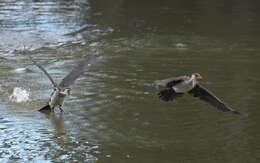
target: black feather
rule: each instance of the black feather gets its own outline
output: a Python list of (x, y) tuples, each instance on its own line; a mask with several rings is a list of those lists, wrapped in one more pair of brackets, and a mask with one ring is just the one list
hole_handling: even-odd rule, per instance
[(33, 63), (35, 65), (41, 70), (43, 71), (45, 75), (46, 75), (53, 85), (55, 88), (57, 85), (51, 76), (45, 69), (46, 68), (44, 68), (33, 59), (32, 56), (28, 55), (31, 60)]
[(225, 112), (233, 112), (235, 114), (241, 114), (241, 113), (235, 110), (227, 105), (221, 100), (217, 97), (211, 92), (202, 86), (203, 85), (197, 84), (192, 90), (188, 92), (191, 95), (195, 97), (197, 97), (201, 100), (206, 102), (210, 104), (219, 110)]
[(166, 86), (167, 88), (171, 88), (176, 85), (184, 81), (183, 79), (179, 79), (177, 80), (173, 80), (167, 83)]
[(189, 77), (187, 76), (182, 76), (178, 77), (174, 77), (166, 79), (160, 80), (155, 81), (153, 84), (153, 86), (155, 86), (157, 88), (163, 87), (166, 88), (171, 88), (176, 85), (182, 82), (187, 79), (189, 79)]
[(49, 104), (45, 106), (38, 110), (41, 112), (51, 111), (51, 108)]
[(180, 97), (184, 94), (183, 93), (179, 93), (175, 92), (172, 88), (168, 89), (165, 89), (159, 92), (158, 95), (161, 100), (166, 101), (173, 101), (175, 98)]
[(64, 77), (59, 85), (59, 87), (66, 88), (64, 87), (68, 87), (72, 84), (73, 84), (76, 79), (82, 74), (83, 74), (86, 69), (86, 67), (94, 65), (97, 61), (97, 57), (93, 55), (90, 56), (86, 58), (87, 59), (80, 61), (82, 62), (79, 62), (78, 66), (73, 69), (66, 77)]

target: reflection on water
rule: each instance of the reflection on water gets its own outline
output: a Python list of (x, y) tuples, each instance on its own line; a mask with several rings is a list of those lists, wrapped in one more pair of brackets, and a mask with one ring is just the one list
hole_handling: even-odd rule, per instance
[(45, 113), (46, 116), (49, 120), (54, 130), (54, 134), (53, 137), (55, 140), (55, 146), (54, 146), (50, 144), (45, 144), (50, 147), (50, 148), (46, 157), (58, 161), (67, 161), (69, 160), (74, 162), (78, 161), (93, 162), (97, 160), (92, 154), (90, 153), (96, 150), (98, 150), (99, 146), (95, 145), (94, 146), (90, 144), (87, 142), (82, 142), (78, 140), (74, 137), (68, 132), (66, 130), (66, 124), (64, 124), (64, 117), (63, 113), (55, 114), (57, 113)]
[(33, 47), (38, 48), (43, 46), (58, 45), (68, 41), (73, 42), (78, 42), (84, 44), (84, 35), (88, 35), (88, 38), (85, 40), (90, 40), (96, 37), (101, 31), (98, 26), (88, 23), (89, 16), (88, 15), (89, 6), (87, 0), (71, 1), (58, 1), (54, 0), (48, 1), (11, 1), (0, 1), (0, 10), (1, 30), (0, 34), (3, 41), (1, 41), (0, 46), (2, 50), (8, 51), (18, 49), (24, 45)]
[[(153, 163), (162, 162), (166, 163), (179, 162), (257, 162), (260, 156), (259, 151), (258, 109), (259, 103), (259, 48), (258, 43), (260, 25), (257, 20), (259, 12), (256, 8), (259, 2), (255, 1), (228, 2), (224, 1), (210, 2), (204, 0), (192, 1), (168, 0), (161, 2), (155, 0), (143, 1), (114, 0), (115, 3), (99, 0), (60, 0), (38, 1), (25, 0), (27, 1), (0, 1), (0, 37), (4, 40), (0, 44), (0, 161), (35, 162), (131, 162)], [(198, 72), (206, 78), (201, 83), (214, 92), (227, 103), (248, 116), (240, 118), (231, 114), (218, 112), (210, 106), (194, 98), (186, 96), (177, 101), (168, 103), (160, 101), (156, 95), (156, 90), (150, 86), (153, 80), (193, 73)], [(96, 54), (105, 58), (78, 79), (72, 89), (72, 95), (65, 99), (64, 114), (57, 113), (43, 114), (36, 110), (46, 104), (51, 92), (51, 83), (31, 62), (25, 54), (30, 54), (45, 67), (58, 83), (84, 56)], [(30, 100), (22, 103), (12, 102), (8, 99), (16, 87), (28, 90)], [(23, 46), (30, 47), (23, 52)]]

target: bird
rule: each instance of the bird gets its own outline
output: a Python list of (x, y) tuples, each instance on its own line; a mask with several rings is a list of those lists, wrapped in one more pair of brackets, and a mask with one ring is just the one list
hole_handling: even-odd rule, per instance
[(173, 101), (180, 97), (181, 97), (185, 94), (188, 94), (201, 100), (211, 105), (220, 111), (225, 112), (231, 112), (235, 114), (241, 114), (240, 112), (232, 108), (226, 104), (220, 99), (206, 88), (200, 84), (199, 83), (198, 81), (203, 79), (202, 75), (198, 73), (194, 73), (190, 75), (192, 76), (186, 76), (188, 75), (182, 76), (169, 78), (155, 81), (152, 85), (158, 89), (162, 87), (165, 88), (159, 92), (158, 95), (161, 100), (166, 101)]
[(63, 107), (65, 97), (69, 95), (70, 95), (71, 89), (70, 85), (72, 85), (79, 76), (85, 72), (86, 67), (90, 67), (91, 66), (97, 62), (97, 57), (93, 55), (92, 55), (81, 61), (79, 63), (69, 74), (65, 76), (59, 84), (56, 83), (51, 76), (45, 69), (45, 68), (36, 62), (32, 57), (33, 56), (28, 55), (31, 60), (35, 66), (37, 66), (40, 70), (44, 72), (44, 73), (48, 78), (49, 79), (53, 86), (53, 90), (51, 94), (48, 102), (47, 105), (38, 110), (41, 112), (50, 111), (54, 112), (55, 107), (59, 107), (60, 112), (63, 112), (62, 105)]

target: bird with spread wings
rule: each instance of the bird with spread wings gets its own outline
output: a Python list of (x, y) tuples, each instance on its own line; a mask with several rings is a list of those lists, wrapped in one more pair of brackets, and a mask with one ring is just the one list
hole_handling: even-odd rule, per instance
[(239, 114), (241, 113), (237, 111), (232, 108), (226, 104), (211, 92), (200, 84), (197, 81), (202, 79), (202, 77), (199, 73), (195, 73), (190, 76), (186, 76), (174, 77), (162, 80), (158, 80), (154, 82), (154, 86), (157, 88), (163, 87), (164, 89), (159, 92), (158, 95), (161, 100), (166, 101), (172, 101), (179, 97), (183, 96), (186, 93), (198, 98), (203, 101), (213, 106), (219, 110), (225, 112), (231, 112), (235, 114)]
[(60, 111), (63, 112), (62, 105), (63, 107), (64, 100), (66, 96), (70, 95), (71, 86), (80, 75), (84, 73), (88, 66), (89, 67), (93, 66), (97, 61), (97, 57), (92, 55), (83, 60), (66, 76), (65, 76), (59, 84), (56, 83), (48, 72), (39, 64), (31, 57), (33, 56), (28, 55), (31, 60), (35, 66), (36, 65), (40, 70), (42, 70), (51, 82), (54, 88), (50, 98), (47, 105), (41, 108), (39, 111), (54, 111), (55, 106), (56, 107), (59, 107)]

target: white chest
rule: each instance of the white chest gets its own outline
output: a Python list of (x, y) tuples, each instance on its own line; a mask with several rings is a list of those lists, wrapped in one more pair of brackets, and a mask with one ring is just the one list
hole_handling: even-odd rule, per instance
[(189, 81), (185, 81), (179, 84), (178, 84), (172, 88), (178, 93), (185, 93), (189, 91), (194, 88), (197, 83), (197, 81), (195, 80), (187, 80)]
[(61, 95), (58, 91), (55, 91), (51, 97), (49, 104), (51, 107), (52, 108), (56, 107), (57, 106), (62, 106), (63, 105), (65, 96)]

